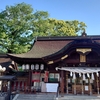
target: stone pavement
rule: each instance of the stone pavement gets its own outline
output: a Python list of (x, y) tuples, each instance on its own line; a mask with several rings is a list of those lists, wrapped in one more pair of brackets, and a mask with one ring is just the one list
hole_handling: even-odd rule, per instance
[(37, 94), (17, 94), (13, 100), (100, 100), (100, 95), (96, 96), (97, 95), (90, 95), (92, 96), (88, 95), (70, 95), (72, 94), (66, 95), (65, 93), (64, 97), (59, 96), (59, 98), (56, 98), (56, 94), (50, 93), (41, 93)]
[(44, 94), (18, 94), (15, 96), (13, 100), (55, 100), (55, 94), (52, 94), (46, 93)]
[(98, 95), (99, 96), (94, 96), (90, 95), (92, 96), (86, 95), (64, 95), (64, 97), (60, 97), (56, 99), (59, 100), (100, 100), (100, 96)]

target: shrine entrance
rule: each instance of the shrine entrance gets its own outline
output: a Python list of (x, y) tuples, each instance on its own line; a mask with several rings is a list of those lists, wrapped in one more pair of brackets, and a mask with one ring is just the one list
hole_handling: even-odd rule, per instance
[(100, 90), (99, 81), (99, 76), (100, 68), (95, 67), (93, 68), (77, 67), (61, 67), (63, 68), (58, 68), (59, 70), (66, 71), (66, 90), (67, 94), (84, 94), (82, 95), (87, 94), (91, 95), (94, 94), (99, 94)]

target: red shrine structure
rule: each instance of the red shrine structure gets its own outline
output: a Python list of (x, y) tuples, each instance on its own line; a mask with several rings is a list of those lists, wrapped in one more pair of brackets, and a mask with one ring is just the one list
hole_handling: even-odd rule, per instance
[(53, 84), (58, 84), (59, 88), (59, 91), (62, 93), (66, 92), (68, 94), (99, 94), (100, 90), (100, 36), (89, 36), (85, 33), (84, 33), (80, 36), (52, 37), (38, 37), (36, 38), (34, 43), (32, 49), (26, 53), (20, 54), (7, 54), (7, 55), (11, 60), (15, 62), (15, 63), (18, 67), (18, 69), (21, 68), (18, 71), (17, 77), (18, 79), (19, 80), (15, 81), (13, 88), (15, 89), (15, 88), (19, 89), (23, 91), (35, 89), (41, 92), (47, 92), (46, 88), (47, 90), (46, 84), (50, 83)]

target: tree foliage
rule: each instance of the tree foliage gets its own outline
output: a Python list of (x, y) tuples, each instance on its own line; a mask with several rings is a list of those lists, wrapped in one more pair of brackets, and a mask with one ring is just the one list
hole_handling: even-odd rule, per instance
[(35, 11), (35, 13), (33, 9), (30, 4), (21, 3), (13, 6), (6, 6), (5, 10), (1, 11), (0, 14), (0, 45), (2, 49), (2, 51), (12, 53), (19, 53), (26, 52), (30, 49), (31, 45), (33, 42), (34, 37), (39, 36), (76, 36), (80, 31), (84, 30), (86, 26), (85, 23), (77, 21), (77, 20), (72, 21), (68, 21), (53, 19), (49, 18), (49, 16), (48, 12), (40, 11)]
[(68, 21), (60, 20), (52, 19), (48, 18), (47, 20), (39, 20), (36, 22), (34, 22), (35, 28), (33, 30), (33, 37), (36, 36), (75, 36), (79, 34), (80, 32), (84, 31), (86, 27), (85, 23), (77, 21), (77, 20), (72, 21)]

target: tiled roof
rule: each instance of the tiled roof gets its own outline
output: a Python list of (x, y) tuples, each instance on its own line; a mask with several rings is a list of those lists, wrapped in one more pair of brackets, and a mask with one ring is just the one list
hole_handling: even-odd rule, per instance
[(6, 56), (8, 55), (4, 54), (0, 54), (0, 65), (3, 67), (9, 67), (7, 66), (11, 63), (11, 59)]
[(38, 37), (35, 42), (32, 48), (29, 52), (21, 54), (7, 54), (10, 56), (20, 58), (42, 58), (53, 54), (59, 51), (69, 43), (74, 40), (81, 39), (79, 40), (84, 39), (93, 39), (98, 41), (99, 42), (98, 40), (100, 40), (100, 36), (91, 36), (83, 37), (79, 36), (76, 36), (72, 37)]
[(55, 53), (60, 50), (71, 41), (36, 41), (34, 44), (33, 48), (28, 52), (27, 53), (19, 54), (13, 55), (15, 54), (11, 54), (9, 55), (14, 56), (22, 58), (41, 58)]

